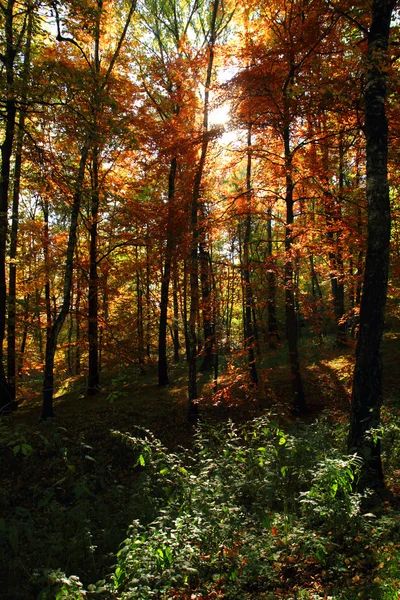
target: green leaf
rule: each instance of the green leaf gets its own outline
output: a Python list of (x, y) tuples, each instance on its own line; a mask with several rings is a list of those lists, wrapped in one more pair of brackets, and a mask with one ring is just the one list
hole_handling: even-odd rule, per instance
[(33, 451), (33, 447), (28, 444), (22, 444), (21, 447), (22, 454), (26, 456), (30, 455)]
[(19, 445), (14, 446), (13, 450), (13, 454), (15, 455), (20, 451), (21, 447), (21, 445), (17, 444)]
[(330, 492), (331, 497), (334, 498), (336, 495), (338, 489), (338, 485), (336, 482), (332, 484)]
[(165, 550), (165, 555), (170, 565), (172, 565), (173, 561), (173, 556), (171, 551), (169, 547), (166, 547)]
[(138, 461), (141, 466), (145, 466), (145, 460), (142, 454), (139, 457)]

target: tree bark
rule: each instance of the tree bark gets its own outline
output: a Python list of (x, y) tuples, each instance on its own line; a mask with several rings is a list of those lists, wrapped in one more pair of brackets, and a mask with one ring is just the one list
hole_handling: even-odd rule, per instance
[(12, 221), (11, 225), (9, 257), (10, 258), (9, 275), (8, 308), (7, 351), (7, 373), (10, 396), (11, 401), (15, 400), (16, 394), (16, 287), (17, 269), (16, 264), (18, 233), (19, 205), (22, 159), (22, 151), (23, 147), (25, 122), (28, 79), (30, 64), (30, 55), (32, 35), (33, 19), (33, 14), (30, 9), (28, 16), (28, 22), (25, 47), (22, 80), (21, 108), (19, 114), (16, 149), (15, 154), (14, 177), (12, 212)]
[(93, 396), (97, 394), (100, 386), (99, 363), (98, 322), (98, 285), (99, 281), (98, 277), (97, 260), (98, 231), (99, 197), (99, 171), (98, 148), (94, 145), (92, 160), (92, 182), (91, 205), (90, 249), (89, 283), (88, 294), (88, 341), (89, 345), (88, 352), (88, 385), (87, 392), (88, 396)]
[(81, 203), (86, 164), (89, 150), (89, 145), (85, 144), (81, 151), (79, 168), (77, 176), (72, 208), (64, 274), (64, 280), (63, 301), (56, 318), (48, 330), (46, 345), (43, 392), (43, 396), (42, 419), (54, 417), (53, 406), (54, 380), (54, 360), (58, 337), (70, 307), (73, 270), (73, 260), (75, 249), (77, 236), (78, 220)]
[(208, 130), (209, 96), (212, 76), (217, 29), (216, 25), (219, 8), (219, 0), (215, 0), (212, 10), (208, 47), (209, 52), (203, 106), (203, 125), (202, 129), (203, 135), (200, 157), (195, 173), (190, 214), (190, 222), (192, 235), (190, 257), (190, 307), (188, 331), (188, 398), (189, 402), (188, 413), (188, 419), (191, 424), (195, 424), (198, 419), (198, 399), (196, 375), (196, 362), (197, 356), (196, 339), (196, 322), (199, 305), (198, 256), (199, 238), (199, 228), (198, 215), (203, 173), (209, 143)]
[(362, 459), (362, 468), (358, 486), (362, 489), (368, 487), (378, 491), (385, 487), (381, 460), (379, 435), (380, 421), (380, 410), (382, 402), (382, 373), (381, 350), (387, 289), (390, 241), (390, 206), (387, 167), (388, 141), (388, 129), (385, 106), (387, 71), (387, 54), (391, 17), (395, 2), (391, 0), (374, 0), (372, 6), (372, 17), (370, 29), (368, 33), (368, 49), (365, 61), (365, 72), (364, 105), (367, 166), (366, 171), (367, 184), (368, 230), (366, 260), (363, 291), (360, 310), (360, 329), (356, 352), (356, 360), (353, 383), (351, 417), (348, 445), (349, 452), (356, 453)]
[(251, 383), (258, 386), (258, 377), (256, 365), (256, 361), (254, 349), (255, 345), (254, 326), (252, 317), (253, 299), (251, 283), (250, 266), (250, 249), (251, 227), (251, 199), (252, 195), (251, 178), (252, 157), (251, 152), (251, 147), (252, 143), (251, 136), (251, 124), (249, 124), (247, 135), (247, 155), (246, 178), (246, 213), (244, 222), (243, 255), (242, 268), (243, 272), (244, 328), (245, 346), (247, 350), (248, 365)]
[(180, 357), (179, 350), (180, 352), (179, 331), (179, 315), (178, 292), (178, 283), (177, 266), (176, 259), (174, 264), (173, 279), (173, 336), (174, 358), (174, 362), (177, 363), (180, 361)]
[(267, 212), (267, 233), (268, 237), (267, 248), (268, 263), (267, 282), (267, 318), (268, 344), (270, 348), (275, 349), (279, 340), (278, 324), (276, 314), (276, 276), (274, 268), (273, 259), (272, 228), (272, 211), (270, 207)]
[[(212, 298), (210, 282), (211, 273), (210, 272), (210, 257), (208, 249), (206, 248), (204, 227), (201, 227), (200, 241), (199, 246), (200, 274), (202, 304), (201, 305), (202, 309), (203, 331), (204, 338), (203, 359), (200, 369), (201, 372), (211, 371), (213, 367), (214, 325), (212, 315)], [(202, 211), (202, 220), (205, 219), (204, 211)]]
[[(285, 269), (284, 273), (285, 291), (285, 310), (286, 330), (289, 352), (289, 359), (291, 374), (293, 394), (293, 405), (296, 412), (303, 413), (306, 411), (306, 404), (299, 361), (298, 344), (298, 333), (295, 303), (294, 282), (293, 253), (293, 231), (294, 215), (293, 208), (294, 204), (293, 193), (294, 187), (293, 176), (292, 153), (290, 147), (290, 125), (288, 100), (284, 97), (284, 119), (283, 136), (284, 144), (286, 191), (285, 197), (286, 207), (285, 242)], [(288, 83), (292, 80), (288, 77)]]
[(14, 64), (16, 53), (16, 49), (14, 45), (14, 33), (13, 28), (15, 0), (8, 0), (7, 4), (2, 8), (4, 13), (4, 25), (5, 51), (1, 58), (5, 71), (5, 97), (4, 137), (1, 147), (0, 194), (0, 412), (5, 413), (12, 411), (12, 395), (7, 381), (3, 363), (3, 346), (5, 333), (7, 292), (6, 287), (6, 242), (8, 225), (7, 221), (8, 205), (8, 198), (10, 183), (11, 161), (15, 129), (16, 109), (16, 102), (14, 94)]
[(174, 240), (174, 222), (175, 214), (173, 202), (175, 191), (175, 184), (177, 168), (177, 158), (173, 157), (171, 161), (168, 180), (168, 204), (167, 227), (167, 238), (164, 265), (163, 269), (161, 287), (159, 332), (158, 349), (158, 384), (161, 386), (169, 384), (167, 354), (167, 319), (169, 288), (171, 273), (172, 257), (175, 245)]

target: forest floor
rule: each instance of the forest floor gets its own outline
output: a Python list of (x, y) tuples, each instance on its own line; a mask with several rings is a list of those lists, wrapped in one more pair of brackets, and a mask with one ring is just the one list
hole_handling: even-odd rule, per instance
[[(66, 574), (78, 575), (85, 584), (105, 577), (115, 565), (118, 547), (125, 538), (130, 523), (137, 518), (137, 499), (132, 501), (132, 490), (138, 477), (137, 465), (133, 463), (132, 453), (116, 432), (144, 435), (137, 427), (149, 430), (172, 452), (192, 445), (193, 431), (187, 422), (187, 377), (183, 363), (171, 366), (171, 384), (163, 388), (157, 386), (155, 364), (149, 364), (146, 374), (139, 375), (135, 366), (126, 367), (116, 366), (103, 373), (103, 390), (94, 398), (85, 397), (80, 381), (73, 383), (72, 390), (55, 398), (55, 423), (39, 423), (40, 402), (33, 399), (22, 403), (15, 414), (0, 423), (0, 454), (3, 478), (0, 496), (0, 599), (19, 600), (84, 597), (77, 595), (51, 595), (51, 570), (57, 570), (74, 587)], [(291, 413), (291, 386), (285, 348), (280, 348), (259, 365), (260, 384), (258, 391), (249, 387), (237, 361), (222, 365), (217, 394), (213, 394), (211, 377), (207, 373), (200, 376), (200, 413), (205, 423), (218, 424), (230, 420), (240, 425), (268, 412), (284, 430), (298, 420)], [(300, 421), (311, 424), (325, 414), (345, 431), (349, 416), (354, 343), (350, 342), (348, 348), (335, 348), (331, 341), (319, 345), (304, 337), (302, 341), (302, 368), (309, 413)], [(246, 598), (361, 598), (371, 600), (400, 598), (395, 591), (397, 573), (389, 578), (392, 592), (368, 597), (368, 578), (363, 565), (350, 571), (356, 594), (330, 596), (323, 593), (313, 596), (311, 591), (300, 593), (298, 574), (296, 586), (287, 564), (273, 595), (247, 593)], [(397, 435), (400, 411), (400, 334), (387, 332), (384, 341), (384, 399), (383, 421), (395, 421), (393, 436)], [(400, 490), (400, 469), (392, 462), (399, 457), (396, 451), (386, 467), (391, 477), (386, 481), (395, 497)], [(315, 564), (311, 562), (311, 571), (304, 574), (303, 583), (309, 591), (315, 579)], [(390, 554), (400, 558), (400, 542), (398, 532)], [(195, 595), (191, 598), (230, 598), (236, 600), (234, 595), (203, 595)], [(396, 512), (398, 507), (387, 501), (387, 508)]]

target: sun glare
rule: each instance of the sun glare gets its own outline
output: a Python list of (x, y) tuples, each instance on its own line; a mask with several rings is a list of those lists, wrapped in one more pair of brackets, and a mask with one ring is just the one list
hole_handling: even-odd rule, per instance
[(229, 104), (225, 103), (211, 111), (209, 117), (209, 121), (211, 126), (222, 125), (226, 125), (229, 120), (229, 112), (230, 108)]

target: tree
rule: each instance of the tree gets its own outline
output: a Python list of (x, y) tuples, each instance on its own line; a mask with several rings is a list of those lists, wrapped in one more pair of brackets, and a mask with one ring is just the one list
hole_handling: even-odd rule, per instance
[(369, 29), (364, 31), (367, 37), (367, 52), (364, 59), (365, 71), (364, 100), (364, 132), (366, 140), (367, 176), (368, 235), (363, 290), (360, 311), (360, 325), (353, 382), (351, 418), (348, 445), (349, 452), (356, 452), (362, 460), (362, 469), (359, 484), (362, 489), (367, 487), (377, 490), (384, 488), (384, 482), (380, 450), (380, 410), (382, 402), (382, 363), (381, 350), (387, 289), (390, 242), (390, 206), (387, 165), (388, 145), (388, 128), (385, 105), (387, 80), (388, 46), (392, 13), (395, 6), (395, 0), (374, 0), (372, 4), (371, 20)]
[[(53, 417), (54, 364), (54, 360), (58, 337), (70, 308), (74, 259), (77, 237), (77, 230), (83, 195), (86, 169), (91, 151), (92, 174), (91, 189), (90, 261), (89, 278), (89, 325), (88, 329), (89, 339), (89, 358), (88, 395), (96, 394), (99, 383), (98, 340), (98, 315), (97, 234), (99, 199), (99, 142), (101, 122), (99, 113), (105, 102), (104, 93), (109, 83), (113, 69), (118, 58), (136, 5), (135, 0), (130, 3), (127, 16), (113, 52), (104, 73), (100, 73), (100, 20), (103, 14), (103, 6), (100, 0), (95, 10), (84, 12), (82, 19), (86, 30), (93, 31), (93, 43), (94, 53), (93, 62), (88, 58), (82, 46), (72, 37), (62, 33), (58, 7), (54, 4), (59, 41), (68, 43), (78, 50), (79, 60), (85, 71), (76, 74), (89, 82), (89, 95), (80, 117), (82, 121), (83, 137), (79, 151), (79, 163), (73, 193), (64, 276), (63, 300), (60, 309), (48, 333), (45, 359), (42, 419)], [(79, 102), (86, 99), (79, 97)], [(85, 109), (89, 115), (84, 114)]]
[(18, 98), (16, 92), (16, 62), (19, 54), (23, 48), (23, 44), (28, 16), (33, 8), (28, 6), (19, 6), (15, 0), (7, 0), (7, 3), (0, 3), (0, 14), (2, 33), (0, 59), (4, 67), (5, 77), (3, 81), (4, 94), (2, 101), (4, 108), (2, 115), (4, 126), (4, 134), (1, 149), (0, 196), (0, 411), (10, 412), (13, 395), (6, 378), (3, 362), (3, 345), (5, 333), (7, 297), (6, 284), (6, 242), (8, 226), (8, 208), (10, 185), (11, 161), (13, 153), (13, 144), (14, 140)]
[(21, 179), (22, 156), (25, 131), (25, 123), (27, 110), (28, 80), (30, 70), (31, 54), (31, 49), (33, 33), (33, 12), (32, 7), (28, 11), (26, 40), (24, 53), (24, 57), (21, 80), (21, 94), (15, 154), (12, 211), (9, 259), (10, 257), (9, 276), (8, 310), (7, 349), (7, 374), (10, 397), (11, 401), (15, 400), (16, 394), (16, 296), (17, 273), (16, 262), (18, 238), (19, 204), (20, 197)]

